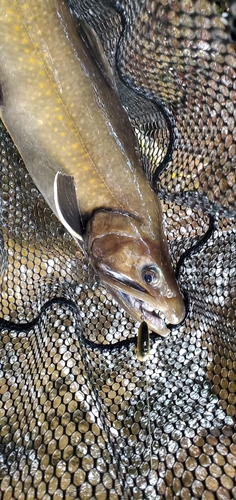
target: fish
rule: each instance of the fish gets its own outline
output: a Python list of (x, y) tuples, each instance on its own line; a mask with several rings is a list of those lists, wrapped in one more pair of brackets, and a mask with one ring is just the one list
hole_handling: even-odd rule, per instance
[(35, 184), (54, 213), (76, 240), (100, 279), (127, 313), (136, 321), (145, 321), (151, 330), (163, 336), (169, 335), (171, 325), (177, 325), (186, 317), (184, 300), (175, 277), (163, 224), (163, 216), (160, 201), (145, 177), (137, 149), (137, 142), (126, 112), (122, 106), (115, 87), (110, 82), (110, 78), (105, 78), (83, 37), (79, 34), (74, 20), (66, 2), (62, 0), (0, 0), (0, 116), (15, 144)]
[(144, 362), (149, 358), (150, 354), (150, 336), (148, 326), (146, 322), (142, 321), (139, 326), (138, 333), (137, 341), (136, 354), (137, 358), (139, 361)]

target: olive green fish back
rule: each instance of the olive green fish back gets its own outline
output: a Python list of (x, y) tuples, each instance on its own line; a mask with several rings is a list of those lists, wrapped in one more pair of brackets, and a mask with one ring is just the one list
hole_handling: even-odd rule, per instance
[(35, 187), (4, 127), (0, 127), (0, 198), (1, 224), (0, 257), (1, 283), (0, 318), (0, 496), (3, 500), (112, 499), (190, 499), (219, 500), (236, 498), (236, 433), (235, 424), (236, 402), (236, 317), (236, 253), (235, 200), (236, 126), (235, 111), (236, 89), (236, 4), (227, 2), (130, 0), (119, 1), (71, 0), (70, 5), (77, 19), (84, 19), (96, 30), (114, 72), (118, 91), (136, 134), (146, 174), (162, 201), (166, 234), (179, 283), (188, 303), (188, 313), (183, 325), (174, 328), (168, 338), (152, 336), (150, 358), (144, 363), (139, 362), (134, 351), (139, 325), (124, 313), (97, 279), (76, 245), (47, 206)]

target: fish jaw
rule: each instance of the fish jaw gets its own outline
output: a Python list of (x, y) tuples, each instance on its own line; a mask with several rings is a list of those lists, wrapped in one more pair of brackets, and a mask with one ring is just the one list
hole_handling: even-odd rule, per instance
[(149, 303), (135, 298), (131, 294), (127, 294), (121, 291), (116, 288), (106, 284), (107, 287), (113, 296), (125, 311), (134, 319), (140, 322), (145, 321), (150, 329), (161, 336), (165, 337), (171, 332), (167, 325), (165, 319), (160, 311), (153, 310)]
[(143, 225), (141, 221), (127, 214), (103, 210), (96, 212), (87, 227), (86, 245), (88, 254), (95, 270), (103, 283), (107, 286), (114, 297), (127, 312), (135, 319), (139, 321), (146, 321), (150, 329), (163, 336), (167, 336), (170, 331), (169, 324), (177, 325), (182, 322), (185, 316), (185, 304), (174, 275), (168, 251), (167, 243), (163, 232), (160, 228), (157, 240), (153, 241), (143, 229)]
[(113, 296), (128, 314), (139, 322), (146, 321), (150, 329), (160, 335), (166, 337), (170, 332), (170, 325), (178, 325), (184, 320), (185, 314), (185, 308), (182, 296), (179, 291), (179, 296), (174, 299), (172, 299), (163, 306), (160, 302), (158, 303), (147, 293), (138, 293), (133, 291), (133, 290), (122, 283), (122, 277), (120, 277), (120, 282), (110, 279), (109, 276), (104, 274), (99, 276)]

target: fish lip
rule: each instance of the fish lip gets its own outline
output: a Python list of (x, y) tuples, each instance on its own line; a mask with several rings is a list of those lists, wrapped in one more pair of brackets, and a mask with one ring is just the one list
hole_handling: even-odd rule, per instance
[(135, 317), (140, 321), (145, 320), (148, 324), (151, 330), (155, 331), (157, 333), (162, 336), (167, 336), (170, 332), (169, 325), (166, 324), (166, 320), (164, 318), (164, 313), (160, 311), (156, 312), (154, 309), (151, 311), (145, 308), (145, 303), (149, 307), (148, 303), (139, 299), (135, 298), (131, 295), (129, 295), (122, 291), (118, 293), (126, 304), (136, 312)]

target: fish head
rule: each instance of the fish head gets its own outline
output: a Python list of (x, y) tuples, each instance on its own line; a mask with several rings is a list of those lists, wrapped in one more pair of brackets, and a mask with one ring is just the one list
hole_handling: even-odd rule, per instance
[(155, 239), (150, 235), (140, 220), (127, 214), (112, 211), (102, 210), (95, 213), (89, 222), (86, 233), (86, 243), (87, 251), (93, 267), (100, 278), (123, 308), (134, 318), (140, 321), (146, 321), (150, 329), (163, 336), (167, 335), (170, 331), (168, 324), (177, 325), (185, 318), (185, 304), (177, 283), (169, 255), (167, 242), (161, 226)]

